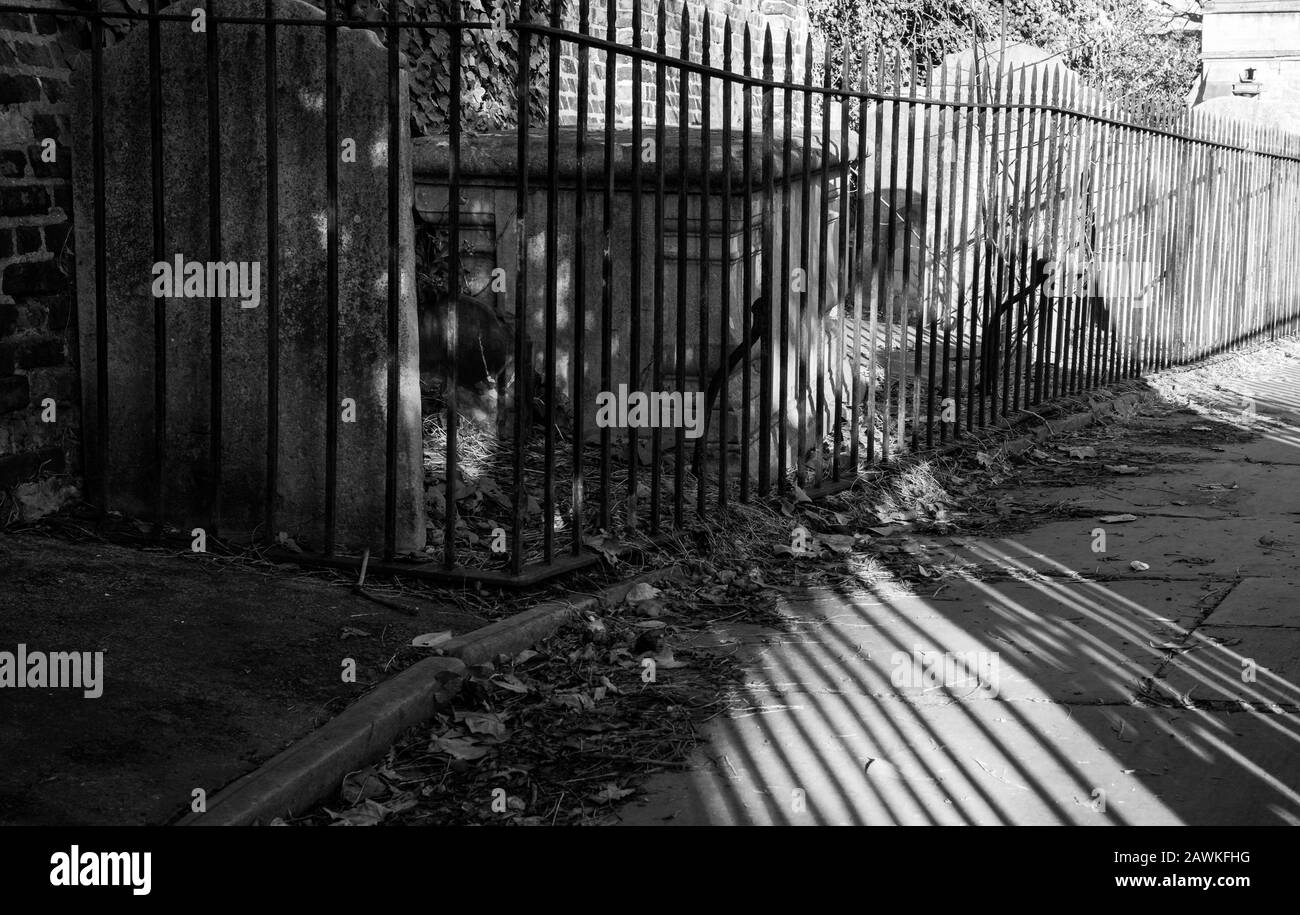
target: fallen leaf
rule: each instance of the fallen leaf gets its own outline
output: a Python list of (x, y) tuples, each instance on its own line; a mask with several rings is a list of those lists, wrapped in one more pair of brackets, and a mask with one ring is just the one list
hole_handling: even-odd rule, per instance
[(1109, 471), (1121, 475), (1132, 475), (1140, 473), (1140, 469), (1134, 466), (1121, 464), (1119, 465), (1102, 465)]
[(835, 553), (844, 554), (851, 553), (854, 543), (854, 537), (850, 535), (823, 534), (818, 537), (817, 541)]
[(1067, 453), (1071, 458), (1083, 458), (1096, 457), (1097, 453), (1095, 447), (1091, 446), (1074, 446), (1065, 448)]
[(1103, 516), (1098, 519), (1101, 523), (1117, 523), (1130, 522), (1138, 520), (1138, 516), (1127, 513), (1119, 514)]
[(466, 712), (458, 715), (458, 720), (462, 721), (471, 733), (489, 736), (503, 740), (507, 733), (507, 729), (504, 723), (496, 713), (486, 713)]
[(374, 826), (379, 824), (389, 812), (383, 805), (371, 800), (366, 800), (362, 804), (340, 813), (324, 808), (329, 815), (335, 819), (335, 826)]
[(617, 787), (617, 785), (611, 783), (605, 786), (600, 792), (590, 795), (591, 799), (598, 802), (611, 802), (619, 800), (633, 793), (635, 789), (628, 788), (626, 789)]
[(490, 749), (479, 745), (470, 739), (458, 738), (438, 737), (433, 740), (429, 748), (429, 752), (440, 753), (445, 753), (454, 758), (469, 761), (479, 759), (487, 755)]
[(629, 591), (626, 598), (628, 603), (634, 604), (657, 598), (662, 591), (646, 582), (640, 582), (633, 586)]
[(434, 648), (448, 641), (452, 638), (452, 632), (449, 630), (426, 633), (413, 637), (411, 644), (415, 647)]
[(1131, 568), (1136, 571), (1145, 571), (1150, 569), (1150, 564), (1135, 560), (1130, 563)]

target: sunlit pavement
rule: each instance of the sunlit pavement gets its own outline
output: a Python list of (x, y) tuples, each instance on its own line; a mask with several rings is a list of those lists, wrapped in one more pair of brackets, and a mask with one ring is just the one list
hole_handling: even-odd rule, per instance
[[(738, 711), (712, 720), (689, 770), (654, 776), (644, 799), (620, 811), (628, 824), (1300, 824), (1300, 485), (1300, 358), (1267, 360), (1240, 374), (1240, 384), (1208, 395), (1230, 409), (1245, 399), (1254, 409), (1252, 442), (1220, 441), (1201, 433), (1205, 419), (1173, 410), (1137, 418), (1120, 440), (1152, 464), (1141, 473), (1108, 477), (1103, 485), (1017, 491), (1017, 497), (1064, 501), (1095, 514), (1037, 526), (1013, 538), (919, 537), (909, 547), (930, 567), (965, 568), (978, 574), (907, 585), (890, 582), (786, 594), (782, 605), (792, 624), (781, 634), (748, 626), (718, 630), (711, 638), (735, 648), (747, 671)], [(1106, 532), (1105, 553), (1095, 551), (1097, 528)], [(1127, 512), (1137, 520), (1115, 522), (1098, 519)]]

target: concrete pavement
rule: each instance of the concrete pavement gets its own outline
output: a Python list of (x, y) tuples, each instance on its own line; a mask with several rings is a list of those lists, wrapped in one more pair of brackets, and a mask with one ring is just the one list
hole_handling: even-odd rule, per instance
[(1095, 448), (1095, 458), (1068, 461), (1049, 444), (993, 496), (1026, 521), (994, 536), (907, 535), (889, 539), (903, 556), (888, 579), (870, 578), (788, 594), (781, 607), (791, 623), (784, 633), (738, 625), (707, 636), (737, 651), (747, 673), (735, 710), (713, 720), (689, 770), (654, 776), (643, 799), (619, 812), (628, 824), (1300, 824), (1300, 482), (1300, 347), (1291, 343), (1199, 371), (1152, 379), (1159, 397), (1124, 421), (1071, 435), (1068, 444)]

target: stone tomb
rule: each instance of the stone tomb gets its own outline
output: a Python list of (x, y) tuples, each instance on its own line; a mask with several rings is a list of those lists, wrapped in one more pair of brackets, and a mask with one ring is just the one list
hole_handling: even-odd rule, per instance
[[(150, 520), (159, 484), (164, 488), (167, 521), (186, 529), (217, 521), (220, 536), (260, 535), (267, 489), (270, 282), (278, 287), (278, 421), (275, 526), (309, 550), (324, 547), (327, 411), (339, 410), (336, 518), (340, 548), (380, 548), (384, 542), (389, 170), (386, 51), (372, 32), (343, 28), (338, 33), (338, 121), (340, 142), (354, 140), (355, 157), (326, 149), (324, 28), (280, 25), (277, 32), (279, 264), (271, 278), (267, 250), (267, 113), (264, 107), (264, 26), (218, 25), (220, 163), (209, 161), (206, 35), (185, 22), (163, 22), (161, 30), (164, 258), (154, 256), (151, 134), (147, 28), (142, 25), (103, 54), (105, 237), (95, 237), (89, 56), (75, 70), (75, 191), (80, 341), (89, 472), (107, 472), (108, 508)], [(409, 147), (400, 156), (400, 289), (397, 541), (399, 552), (421, 548), (425, 539), (416, 318), (413, 284)], [(211, 458), (212, 337), (209, 299), (190, 296), (198, 287), (155, 285), (154, 262), (218, 262), (258, 269), (258, 296), (237, 289), (220, 302), (220, 467)], [(339, 404), (327, 404), (326, 155), (338, 155)], [(161, 482), (155, 475), (155, 291), (166, 296), (166, 458)], [(101, 248), (106, 274), (108, 412), (97, 415), (95, 262)], [(217, 15), (264, 17), (263, 0), (214, 0)], [(209, 227), (211, 169), (220, 174), (220, 245), (214, 253)], [(274, 0), (277, 17), (322, 19), (320, 11), (297, 0)], [(93, 466), (98, 440), (107, 433), (108, 465)], [(405, 74), (400, 87), (403, 132), (408, 122)], [(193, 4), (174, 4), (163, 12), (191, 14)], [(219, 472), (219, 505), (207, 497)]]

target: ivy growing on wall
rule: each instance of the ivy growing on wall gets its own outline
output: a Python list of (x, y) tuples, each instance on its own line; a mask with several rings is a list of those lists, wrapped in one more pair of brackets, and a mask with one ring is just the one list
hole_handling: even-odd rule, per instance
[[(495, 29), (463, 29), (460, 59), (462, 128), (479, 133), (517, 126), (519, 58), (519, 34), (505, 26), (520, 17), (520, 4), (525, 4), (524, 19), (537, 22), (548, 22), (553, 4), (546, 0), (400, 0), (400, 19), (426, 21), (451, 19), (453, 3), (458, 3), (461, 20), (495, 23)], [(446, 132), (450, 110), (451, 69), (449, 32), (435, 28), (404, 28), (401, 34), (401, 50), (408, 68), (413, 137)], [(535, 124), (546, 121), (546, 99), (549, 69), (548, 42), (534, 37), (529, 40), (528, 71), (530, 118)], [(356, 0), (349, 9), (349, 18), (378, 22), (387, 17), (387, 0)], [(562, 15), (568, 11), (569, 0), (560, 0)]]

